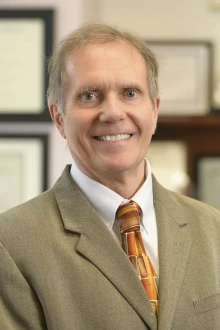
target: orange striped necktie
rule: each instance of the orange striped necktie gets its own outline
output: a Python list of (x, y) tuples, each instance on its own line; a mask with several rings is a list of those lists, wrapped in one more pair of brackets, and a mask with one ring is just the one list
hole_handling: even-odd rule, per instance
[(158, 304), (157, 275), (154, 268), (152, 263), (147, 254), (143, 243), (142, 236), (140, 229), (140, 217), (142, 212), (138, 204), (133, 201), (128, 202), (128, 203), (120, 205), (116, 213), (116, 217), (120, 222), (120, 227), (122, 238), (122, 246), (136, 270), (151, 303), (153, 309), (157, 317), (158, 314)]

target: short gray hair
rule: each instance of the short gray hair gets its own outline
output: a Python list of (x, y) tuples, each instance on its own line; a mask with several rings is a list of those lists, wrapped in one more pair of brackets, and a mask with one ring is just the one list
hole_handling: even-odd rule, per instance
[(71, 55), (75, 55), (80, 49), (89, 44), (101, 44), (111, 42), (118, 42), (122, 41), (126, 42), (135, 48), (143, 57), (145, 61), (147, 70), (147, 78), (150, 97), (154, 107), (155, 105), (155, 101), (159, 94), (158, 79), (158, 64), (154, 55), (145, 42), (134, 34), (129, 32), (120, 30), (105, 23), (99, 22), (87, 22), (78, 29), (74, 31), (61, 41), (59, 45), (55, 48), (48, 65), (49, 85), (47, 92), (47, 96), (48, 104), (56, 104), (60, 112), (63, 113), (65, 108), (65, 101), (67, 85), (67, 75), (65, 66), (67, 58)]

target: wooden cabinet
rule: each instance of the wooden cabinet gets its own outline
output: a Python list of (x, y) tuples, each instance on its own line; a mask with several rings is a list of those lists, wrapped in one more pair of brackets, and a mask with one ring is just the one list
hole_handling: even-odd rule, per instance
[(181, 141), (185, 143), (187, 150), (187, 171), (192, 183), (196, 191), (198, 182), (197, 181), (197, 162), (200, 156), (220, 156), (220, 116), (216, 115), (208, 115), (210, 116), (196, 117), (167, 117), (163, 116), (159, 117), (157, 129), (152, 141), (160, 140), (161, 141), (170, 140)]

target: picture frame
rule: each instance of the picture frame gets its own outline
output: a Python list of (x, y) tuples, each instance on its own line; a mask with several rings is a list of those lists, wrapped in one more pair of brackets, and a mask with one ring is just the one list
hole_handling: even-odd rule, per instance
[(47, 159), (48, 139), (48, 135), (4, 135), (0, 134), (0, 209), (0, 213), (5, 211), (10, 208), (22, 203), (38, 195), (47, 189)]
[(214, 207), (220, 210), (220, 198), (219, 200), (220, 192), (220, 155), (199, 155), (196, 160), (196, 185), (197, 189), (196, 198), (201, 201)]
[(188, 40), (177, 41), (173, 40), (159, 41), (147, 40), (147, 44), (156, 56), (159, 63), (159, 84), (161, 101), (160, 108), (160, 116), (204, 116), (209, 114), (211, 110), (212, 98), (212, 77), (213, 55), (213, 47), (211, 42), (207, 41), (186, 41)]
[(52, 54), (53, 40), (53, 9), (34, 10), (28, 9), (1, 9), (0, 14), (0, 45), (1, 49), (0, 56), (0, 69), (1, 81), (5, 82), (0, 87), (0, 120), (13, 122), (22, 121), (50, 121), (51, 119), (47, 107), (46, 96), (46, 92), (48, 84), (47, 69), (47, 58)]

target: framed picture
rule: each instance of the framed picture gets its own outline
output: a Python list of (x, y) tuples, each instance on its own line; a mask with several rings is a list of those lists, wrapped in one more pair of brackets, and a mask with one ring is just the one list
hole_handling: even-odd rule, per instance
[(46, 92), (48, 81), (46, 71), (46, 59), (51, 55), (53, 40), (53, 10), (7, 10), (1, 9), (0, 14), (0, 74), (1, 78), (0, 93), (0, 121), (44, 121), (51, 120), (46, 105)]
[(0, 209), (0, 213), (12, 207), (22, 203), (34, 197), (47, 189), (47, 141), (48, 139), (46, 135), (39, 136), (37, 135), (9, 135), (0, 135)]
[(171, 116), (201, 116), (209, 114), (211, 107), (212, 83), (212, 44), (208, 42), (174, 41), (146, 41), (150, 48), (155, 54), (159, 63), (159, 83), (161, 100), (160, 115)]
[(202, 156), (197, 159), (196, 167), (197, 175), (197, 198), (201, 201), (206, 203), (220, 210), (220, 156), (214, 156)]

